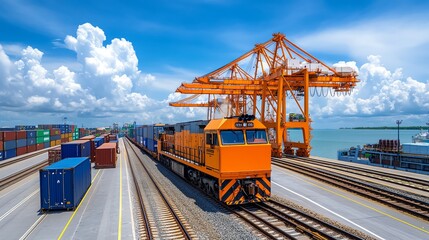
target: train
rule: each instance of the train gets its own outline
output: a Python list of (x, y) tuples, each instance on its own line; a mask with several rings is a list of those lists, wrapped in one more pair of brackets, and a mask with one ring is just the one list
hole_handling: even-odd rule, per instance
[(131, 141), (175, 173), (201, 189), (210, 196), (228, 205), (235, 205), (258, 202), (268, 201), (271, 194), (271, 145), (268, 140), (266, 127), (252, 115), (243, 115), (210, 120), (201, 120), (171, 124), (155, 124), (136, 127), (133, 138), (127, 136)]

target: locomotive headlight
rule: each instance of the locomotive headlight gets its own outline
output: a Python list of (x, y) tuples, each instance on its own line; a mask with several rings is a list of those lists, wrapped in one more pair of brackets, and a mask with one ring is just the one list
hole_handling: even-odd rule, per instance
[(247, 123), (245, 121), (243, 124), (243, 127), (247, 127)]

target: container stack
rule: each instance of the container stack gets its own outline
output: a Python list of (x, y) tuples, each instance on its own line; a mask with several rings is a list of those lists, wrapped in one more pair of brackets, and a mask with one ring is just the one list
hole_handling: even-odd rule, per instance
[(50, 165), (61, 160), (61, 147), (59, 146), (49, 150), (48, 153), (48, 159), (49, 165)]
[(37, 150), (37, 131), (35, 130), (28, 130), (26, 131), (27, 145), (27, 153), (33, 152)]
[(41, 210), (60, 210), (75, 209), (80, 203), (91, 184), (91, 164), (89, 158), (85, 157), (80, 157), (78, 158), (67, 158), (53, 164), (40, 170), (40, 194)]
[(36, 131), (36, 138), (37, 150), (40, 150), (45, 148), (49, 148), (50, 146), (50, 130), (48, 129), (40, 129)]
[(115, 143), (105, 143), (96, 149), (95, 168), (114, 168), (116, 167), (117, 155), (117, 144)]
[[(28, 125), (18, 125), (13, 128), (0, 128), (0, 160), (4, 160), (21, 155), (43, 149), (56, 146), (71, 141), (78, 136), (80, 129), (73, 125), (55, 124), (39, 124), (38, 127)], [(88, 130), (82, 129), (82, 133)]]
[(56, 128), (51, 128), (50, 131), (50, 147), (53, 147), (61, 144), (61, 136), (60, 129)]
[(16, 134), (16, 156), (19, 156), (27, 153), (27, 132), (25, 131), (17, 131)]
[(16, 157), (16, 132), (12, 131), (3, 131), (5, 132), (0, 132), (0, 136), (1, 134), (3, 137), (3, 160), (6, 159), (14, 157)]
[(79, 135), (80, 137), (79, 132), (79, 128), (77, 128), (77, 126), (72, 125), (72, 139), (75, 140), (79, 139), (80, 138)]
[(4, 151), (3, 146), (4, 148), (3, 143), (3, 132), (0, 132), (0, 161), (3, 160), (3, 149)]
[(36, 126), (32, 125), (16, 125), (15, 128), (16, 131), (24, 130), (28, 131), (29, 130), (35, 130), (36, 128)]

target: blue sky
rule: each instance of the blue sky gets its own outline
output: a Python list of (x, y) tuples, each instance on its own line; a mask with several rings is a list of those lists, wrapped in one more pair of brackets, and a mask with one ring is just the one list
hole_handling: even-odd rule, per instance
[(191, 82), (195, 77), (203, 75), (233, 60), (253, 48), (254, 44), (269, 40), (273, 33), (282, 32), (289, 39), (329, 65), (343, 61), (356, 67), (361, 81), (351, 96), (339, 97), (312, 98), (311, 113), (314, 128), (331, 128), (361, 126), (395, 125), (395, 119), (403, 119), (403, 125), (422, 125), (429, 120), (429, 73), (426, 68), (429, 61), (429, 3), (424, 1), (268, 1), (187, 0), (167, 1), (42, 1), (0, 0), (0, 127), (22, 124), (60, 123), (65, 115), (70, 123), (92, 127), (135, 121), (145, 124), (156, 122), (174, 122), (201, 119), (206, 117), (204, 109), (180, 109), (168, 107), (168, 102), (184, 97), (173, 93), (181, 82)]

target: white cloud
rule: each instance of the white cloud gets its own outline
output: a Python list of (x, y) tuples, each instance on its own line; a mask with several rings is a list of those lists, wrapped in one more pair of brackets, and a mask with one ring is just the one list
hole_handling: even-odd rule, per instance
[(10, 69), (12, 64), (9, 58), (6, 54), (2, 46), (0, 44), (0, 77), (1, 79), (5, 79), (10, 73)]
[(45, 97), (39, 96), (35, 95), (37, 96), (32, 96), (28, 98), (28, 103), (31, 105), (41, 105), (45, 103), (49, 102), (50, 99)]
[(429, 82), (424, 83), (416, 80), (410, 77), (404, 78), (401, 69), (396, 69), (393, 73), (382, 65), (381, 57), (372, 55), (368, 57), (368, 62), (362, 65), (359, 70), (360, 74), (359, 79), (361, 80), (351, 94), (346, 96), (332, 96), (328, 95), (325, 100), (322, 98), (316, 98), (318, 103), (312, 111), (315, 117), (329, 116), (346, 117), (355, 116), (360, 117), (364, 117), (409, 115), (424, 116), (428, 113), (427, 110), (429, 106)]
[(67, 67), (63, 66), (62, 66), (57, 69), (53, 71), (54, 76), (58, 83), (61, 87), (58, 87), (57, 90), (62, 92), (61, 93), (63, 94), (73, 96), (79, 92), (83, 92), (80, 84), (76, 83), (75, 78), (75, 73), (70, 71)]
[(310, 34), (294, 39), (302, 47), (310, 52), (347, 55), (351, 58), (363, 63), (368, 55), (379, 55), (383, 56), (383, 62), (390, 68), (395, 68), (402, 67), (407, 70), (407, 74), (415, 76), (428, 78), (426, 70), (427, 54), (424, 54), (429, 51), (429, 29), (426, 27), (429, 23), (427, 15), (410, 14), (401, 16), (383, 16), (383, 18), (367, 19), (343, 25), (340, 24), (336, 27), (326, 28), (320, 31), (312, 31)]
[[(52, 63), (48, 69), (43, 64), (44, 52), (30, 46), (21, 49), (19, 54), (14, 53), (14, 63), (0, 45), (0, 114), (10, 110), (24, 114), (28, 112), (35, 112), (39, 115), (53, 113), (63, 113), (81, 118), (122, 118), (127, 119), (131, 118), (148, 123), (169, 121), (174, 119), (204, 117), (201, 111), (193, 109), (169, 107), (167, 101), (162, 99), (156, 100), (150, 98), (143, 92), (150, 92), (155, 84), (167, 85), (173, 92), (179, 84), (170, 79), (159, 79), (150, 73), (142, 74), (138, 67), (138, 60), (131, 42), (124, 39), (114, 38), (110, 44), (104, 45), (106, 38), (103, 30), (88, 23), (79, 26), (75, 36), (66, 36), (64, 42), (66, 47), (76, 53), (75, 63), (68, 61), (56, 67)], [(172, 71), (177, 73), (181, 76), (191, 74), (182, 69), (172, 68)], [(74, 67), (73, 71), (68, 68), (69, 63)]]

